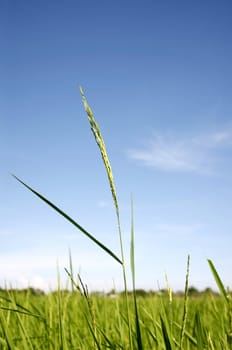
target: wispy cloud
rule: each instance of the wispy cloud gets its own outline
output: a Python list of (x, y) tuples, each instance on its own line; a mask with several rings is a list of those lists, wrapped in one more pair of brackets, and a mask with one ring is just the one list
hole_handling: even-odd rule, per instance
[(200, 174), (213, 174), (215, 171), (215, 164), (216, 160), (214, 156), (215, 151), (222, 151), (223, 147), (232, 147), (232, 127), (226, 129), (189, 137), (169, 135), (162, 135), (159, 133), (155, 133), (146, 146), (142, 149), (132, 149), (128, 151), (129, 158), (135, 160), (142, 165), (156, 168), (163, 171), (188, 172), (192, 172)]
[(231, 146), (232, 144), (232, 131), (230, 126), (227, 130), (221, 130), (214, 132), (198, 136), (193, 138), (193, 140), (194, 144), (203, 146), (207, 148), (216, 148), (220, 147)]
[[(64, 267), (69, 267), (69, 257), (66, 255), (61, 255), (57, 256), (51, 253), (43, 254), (22, 253), (12, 254), (5, 253), (0, 256), (0, 287), (9, 286), (13, 286), (19, 288), (26, 288), (30, 286), (48, 291), (57, 287), (57, 268), (58, 266), (62, 278), (61, 282), (64, 287), (69, 279), (66, 273), (64, 273)], [(83, 269), (97, 278), (94, 282), (100, 282), (99, 276), (102, 272), (111, 274), (111, 271), (115, 271), (116, 266), (113, 260), (108, 257), (101, 254), (101, 252), (85, 251), (80, 251), (72, 257), (73, 266), (79, 271)]]

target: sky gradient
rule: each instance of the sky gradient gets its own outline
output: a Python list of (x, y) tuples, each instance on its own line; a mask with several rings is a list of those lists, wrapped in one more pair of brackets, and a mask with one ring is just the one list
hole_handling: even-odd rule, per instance
[(134, 204), (136, 279), (138, 288), (153, 289), (165, 287), (165, 273), (173, 290), (184, 289), (187, 255), (191, 256), (189, 284), (201, 289), (216, 286), (206, 260), (212, 259), (225, 285), (231, 288), (232, 200), (231, 158), (232, 154), (232, 6), (231, 1), (107, 1), (24, 1), (17, 2), (2, 1), (0, 7), (1, 52), (0, 65), (1, 80), (0, 87), (0, 192), (0, 285), (23, 287), (32, 286), (48, 290), (56, 286), (58, 265), (64, 286), (67, 279), (63, 268), (69, 266), (69, 249), (71, 251), (75, 273), (80, 273), (90, 289), (121, 289), (123, 285), (120, 266), (61, 217), (18, 183), (10, 174), (13, 173), (57, 205), (117, 254), (119, 249), (116, 217), (105, 171), (82, 104), (78, 86), (82, 86), (104, 137), (114, 176), (119, 203), (128, 275), (130, 281), (129, 254), (131, 212), (130, 201), (132, 193)]

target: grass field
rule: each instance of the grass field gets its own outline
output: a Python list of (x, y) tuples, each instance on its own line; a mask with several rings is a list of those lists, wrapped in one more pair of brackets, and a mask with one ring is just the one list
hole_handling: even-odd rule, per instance
[[(116, 349), (131, 349), (128, 332), (127, 309), (125, 305), (125, 296), (119, 295), (112, 297), (101, 295), (88, 295), (83, 291), (58, 291), (47, 294), (35, 294), (32, 289), (22, 291), (1, 291), (1, 312), (0, 349)], [(168, 293), (158, 294), (137, 297), (137, 307), (139, 311), (139, 319), (141, 334), (141, 345), (143, 349), (207, 349), (224, 350), (232, 348), (231, 327), (231, 318), (227, 304), (224, 299), (219, 296), (210, 293), (202, 294), (197, 297), (190, 297), (187, 306), (187, 314), (185, 326), (182, 333), (185, 298), (181, 296), (174, 296), (171, 300)], [(132, 348), (137, 350), (138, 346), (135, 325), (130, 327), (132, 332)], [(128, 299), (130, 316), (134, 319), (134, 306), (133, 297), (129, 295)]]
[(73, 276), (72, 260), (70, 255), (70, 268), (66, 270), (70, 285), (70, 291), (60, 290), (58, 282), (57, 291), (49, 294), (35, 293), (31, 288), (25, 291), (5, 290), (0, 290), (0, 349), (20, 350), (35, 349), (63, 350), (80, 349), (127, 349), (188, 350), (193, 349), (232, 350), (232, 309), (231, 294), (224, 286), (214, 266), (212, 261), (208, 260), (209, 266), (214, 277), (220, 292), (220, 296), (213, 293), (204, 293), (197, 297), (190, 297), (188, 282), (190, 260), (188, 256), (184, 294), (182, 296), (174, 295), (169, 287), (166, 292), (147, 295), (141, 298), (136, 290), (136, 268), (134, 262), (134, 236), (133, 213), (133, 200), (131, 200), (131, 231), (130, 262), (133, 291), (129, 292), (127, 286), (127, 280), (122, 239), (119, 208), (112, 171), (100, 129), (87, 102), (82, 89), (80, 89), (85, 110), (87, 114), (91, 129), (99, 149), (107, 175), (117, 218), (119, 243), (121, 255), (118, 256), (56, 205), (15, 176), (20, 183), (78, 229), (121, 266), (124, 285), (123, 293), (112, 296), (89, 294), (87, 287), (80, 279)]

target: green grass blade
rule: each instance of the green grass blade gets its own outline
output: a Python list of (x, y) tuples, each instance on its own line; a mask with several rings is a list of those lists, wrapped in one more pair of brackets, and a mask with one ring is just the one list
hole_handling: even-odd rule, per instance
[[(194, 346), (196, 347), (197, 344), (197, 340), (193, 337), (195, 336), (192, 336), (185, 328), (185, 335), (188, 340), (188, 342), (189, 342)], [(180, 329), (181, 331), (182, 327), (179, 323), (178, 323), (174, 321), (173, 325), (174, 324), (177, 328), (178, 329)]]
[[(161, 295), (160, 302), (160, 308), (161, 308), (160, 312), (161, 328), (158, 324), (159, 329), (160, 327), (162, 331), (162, 335), (165, 342), (166, 348), (167, 349), (175, 349), (175, 347), (173, 337), (172, 326), (171, 322), (174, 321), (170, 319), (169, 315), (169, 311), (165, 306), (165, 301)], [(168, 305), (169, 308), (171, 306), (169, 302)]]
[(39, 315), (31, 313), (32, 312), (27, 312), (12, 308), (1, 306), (0, 305), (0, 310), (3, 310), (11, 312), (25, 315), (34, 317), (40, 319), (44, 320), (44, 318), (43, 318)]
[(221, 294), (228, 305), (229, 305), (229, 297), (223, 284), (215, 267), (213, 263), (209, 258), (208, 260), (207, 260), (216, 283), (218, 287)]
[(80, 287), (79, 286), (74, 280), (73, 275), (66, 269), (68, 268), (64, 268), (64, 269), (68, 276), (71, 282), (72, 288), (72, 293), (74, 290), (74, 288), (81, 293)]
[[(10, 350), (15, 350), (16, 348), (16, 346), (14, 346), (14, 342), (10, 331), (7, 323), (4, 317), (4, 315), (0, 314), (0, 323), (2, 327), (1, 327), (2, 329), (7, 346), (7, 349)], [(3, 348), (6, 349), (6, 347)]]
[(131, 237), (130, 254), (130, 259), (131, 269), (132, 277), (133, 289), (135, 289), (135, 270), (134, 253), (134, 225), (133, 208), (133, 202), (131, 199)]
[(17, 177), (15, 175), (11, 175), (29, 190), (33, 193), (48, 205), (51, 207), (62, 216), (77, 228), (83, 233), (90, 239), (100, 247), (118, 262), (122, 265), (122, 261), (109, 249), (99, 241), (81, 226), (69, 216), (65, 213), (59, 208), (50, 201), (47, 199), (42, 195), (29, 186)]
[(105, 330), (99, 329), (98, 328), (99, 333), (101, 333), (107, 344), (104, 345), (105, 348), (114, 349), (116, 349), (116, 344), (113, 344), (113, 343), (110, 339), (106, 334), (107, 333), (103, 331)]
[(73, 274), (73, 269), (72, 258), (71, 251), (69, 248), (69, 268), (71, 279), (70, 277), (71, 285), (72, 295), (74, 292), (74, 288), (73, 279), (74, 281)]
[(183, 313), (182, 324), (180, 340), (180, 349), (183, 349), (184, 340), (185, 332), (186, 323), (187, 319), (188, 307), (188, 287), (189, 275), (190, 259), (190, 255), (188, 255), (187, 262), (187, 267), (186, 278), (185, 285), (184, 302), (184, 309)]
[(44, 320), (46, 319), (42, 316), (38, 314), (36, 314), (32, 312), (27, 308), (23, 306), (15, 301), (9, 298), (7, 298), (1, 295), (0, 298), (0, 300), (4, 300), (5, 302), (10, 303), (16, 306), (17, 308), (18, 309), (14, 308), (0, 306), (0, 309), (4, 309), (6, 310), (18, 312), (23, 314), (31, 316)]
[(198, 309), (195, 315), (194, 328), (194, 334), (197, 341), (197, 349), (200, 350), (204, 349), (204, 334), (202, 325), (200, 315)]
[(139, 320), (139, 316), (137, 302), (136, 294), (135, 277), (135, 270), (134, 251), (134, 224), (133, 205), (133, 201), (131, 198), (131, 240), (130, 253), (131, 271), (132, 275), (133, 295), (134, 302), (135, 320), (136, 338), (137, 342), (137, 346), (138, 350), (142, 350), (143, 349), (141, 333)]
[(64, 319), (62, 307), (63, 309), (62, 300), (61, 292), (60, 279), (60, 273), (58, 263), (57, 266), (57, 270), (58, 284), (57, 295), (58, 313), (58, 322), (59, 328), (58, 326), (59, 332), (59, 349), (61, 350), (65, 350), (66, 348), (66, 344), (64, 336), (64, 324), (63, 317)]
[(98, 350), (101, 350), (101, 346), (92, 327), (89, 321), (87, 316), (85, 314), (85, 318), (89, 329), (93, 338), (94, 342), (96, 345)]
[(174, 350), (174, 349), (171, 344), (172, 342), (170, 338), (168, 333), (169, 333), (167, 329), (166, 325), (162, 317), (163, 316), (160, 316), (161, 324), (162, 332), (165, 345), (166, 350)]

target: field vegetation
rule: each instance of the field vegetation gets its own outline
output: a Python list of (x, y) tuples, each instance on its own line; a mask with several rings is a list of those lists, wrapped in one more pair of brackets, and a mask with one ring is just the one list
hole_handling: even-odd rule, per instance
[[(87, 289), (83, 286), (84, 290), (60, 290), (46, 294), (41, 291), (30, 288), (22, 291), (16, 290), (0, 290), (1, 312), (0, 349), (118, 349), (131, 349), (128, 333), (127, 309), (125, 305), (125, 297), (123, 292), (111, 294), (94, 293), (88, 294)], [(182, 331), (184, 310), (186, 301), (182, 292), (171, 295), (169, 290), (154, 292), (137, 291), (137, 307), (139, 311), (139, 320), (141, 335), (141, 348), (146, 349), (216, 349), (231, 349), (231, 317), (227, 303), (220, 295), (209, 290), (200, 293), (193, 288), (193, 295), (188, 297), (187, 310), (184, 331)], [(134, 307), (133, 292), (129, 292), (128, 299), (130, 317), (134, 319)], [(131, 325), (132, 337), (132, 349), (138, 349), (135, 326)]]
[(124, 285), (124, 290), (119, 293), (102, 294), (98, 293), (89, 293), (88, 288), (79, 275), (74, 277), (71, 256), (69, 267), (66, 271), (70, 286), (70, 290), (61, 290), (58, 282), (57, 291), (46, 294), (32, 288), (21, 291), (10, 289), (0, 290), (0, 349), (19, 350), (27, 349), (68, 350), (114, 349), (181, 350), (232, 350), (232, 308), (231, 293), (225, 288), (212, 261), (208, 260), (209, 267), (215, 279), (220, 294), (214, 293), (209, 289), (201, 293), (194, 288), (189, 286), (189, 279), (190, 257), (188, 255), (186, 272), (185, 287), (183, 292), (174, 294), (170, 288), (156, 292), (136, 290), (134, 255), (133, 200), (131, 200), (131, 231), (130, 262), (133, 291), (128, 291), (121, 227), (119, 207), (113, 175), (103, 138), (99, 127), (88, 104), (82, 89), (80, 89), (85, 110), (87, 114), (91, 129), (99, 149), (107, 175), (117, 218), (120, 256), (118, 256), (56, 205), (15, 176), (16, 180), (67, 220), (97, 245), (104, 253), (108, 254), (121, 266)]

